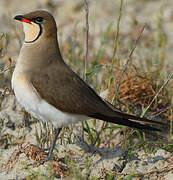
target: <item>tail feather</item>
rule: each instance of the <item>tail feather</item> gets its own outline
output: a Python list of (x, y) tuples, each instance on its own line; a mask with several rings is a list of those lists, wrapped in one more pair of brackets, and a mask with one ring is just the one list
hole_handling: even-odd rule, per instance
[(157, 131), (161, 131), (161, 130), (155, 127), (153, 127), (149, 125), (141, 124), (137, 122), (132, 121), (123, 117), (111, 117), (100, 114), (95, 114), (91, 116), (90, 117), (103, 120), (107, 122), (108, 122), (112, 123), (126, 126), (142, 130)]
[(116, 116), (121, 118), (123, 117), (125, 119), (129, 119), (136, 122), (143, 122), (147, 124), (155, 124), (166, 125), (165, 123), (156, 121), (150, 120), (143, 118), (139, 117), (129, 114), (122, 112), (118, 109), (112, 105), (112, 104), (107, 101), (103, 99), (106, 104), (112, 109), (114, 110), (115, 117)]
[(120, 115), (118, 116), (125, 118), (125, 119), (129, 119), (136, 122), (142, 122), (148, 124), (153, 124), (166, 125), (165, 123), (151, 120), (143, 118), (128, 114), (120, 112), (117, 112), (115, 113)]

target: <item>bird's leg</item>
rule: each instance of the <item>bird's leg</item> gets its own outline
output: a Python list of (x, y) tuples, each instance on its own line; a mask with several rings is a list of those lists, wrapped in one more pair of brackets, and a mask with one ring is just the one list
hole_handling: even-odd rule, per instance
[(56, 129), (55, 127), (54, 132), (53, 139), (50, 147), (48, 157), (44, 159), (37, 161), (33, 164), (29, 164), (31, 165), (35, 165), (39, 163), (43, 163), (49, 161), (52, 155), (56, 142), (57, 139), (59, 134), (60, 134), (60, 133), (62, 129), (63, 128), (61, 128)]
[(48, 158), (50, 158), (52, 155), (52, 153), (54, 149), (56, 142), (57, 139), (59, 134), (60, 134), (60, 133), (62, 129), (63, 128), (58, 128), (57, 130), (55, 127), (54, 131), (54, 135), (53, 138), (49, 152)]

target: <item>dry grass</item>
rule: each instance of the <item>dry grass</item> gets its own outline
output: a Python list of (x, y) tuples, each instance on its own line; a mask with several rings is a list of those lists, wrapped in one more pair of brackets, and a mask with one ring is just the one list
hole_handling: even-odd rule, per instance
[[(150, 103), (156, 94), (158, 89), (162, 86), (158, 84), (157, 83), (157, 82), (153, 80), (153, 77), (152, 77), (155, 72), (142, 72), (139, 68), (137, 69), (133, 67), (130, 67), (126, 73), (124, 75), (123, 80), (120, 85), (119, 92), (119, 100), (128, 106), (139, 106), (142, 108), (140, 109), (147, 107)], [(156, 100), (152, 105), (150, 108), (151, 113), (152, 112), (165, 108), (171, 104), (171, 100), (169, 96), (168, 97), (169, 92), (168, 89), (164, 88), (163, 91), (161, 91)], [(116, 89), (117, 81), (114, 81), (110, 93), (110, 99), (112, 99), (116, 91)], [(120, 70), (118, 69), (117, 68), (115, 75), (118, 80), (120, 75)]]

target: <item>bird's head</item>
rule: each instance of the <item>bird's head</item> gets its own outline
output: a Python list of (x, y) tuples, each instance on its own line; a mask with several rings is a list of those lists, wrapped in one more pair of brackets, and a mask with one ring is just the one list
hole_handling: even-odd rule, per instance
[(56, 36), (57, 32), (56, 22), (55, 21), (53, 17), (49, 12), (41, 10), (37, 10), (39, 11), (35, 11), (22, 15), (18, 15), (14, 17), (14, 19), (22, 22), (23, 24), (24, 31), (25, 35), (25, 42), (27, 43), (31, 43), (36, 41), (42, 38), (47, 38)]

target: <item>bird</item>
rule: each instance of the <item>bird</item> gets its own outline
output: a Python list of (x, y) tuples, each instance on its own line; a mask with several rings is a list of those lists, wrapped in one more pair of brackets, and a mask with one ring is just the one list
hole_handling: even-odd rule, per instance
[(44, 122), (49, 122), (53, 124), (54, 130), (53, 139), (49, 151), (48, 158), (51, 157), (59, 134), (62, 128), (72, 123), (75, 123), (93, 118), (116, 124), (122, 125), (146, 131), (159, 131), (161, 130), (149, 124), (162, 124), (161, 122), (157, 122), (139, 117), (116, 110), (111, 104), (99, 96), (85, 81), (66, 64), (61, 54), (58, 41), (57, 26), (54, 17), (48, 11), (42, 10), (37, 10), (21, 15), (17, 15), (13, 18), (18, 21), (22, 22), (25, 36), (12, 76), (11, 82), (13, 90), (17, 100), (22, 107), (35, 118)]

